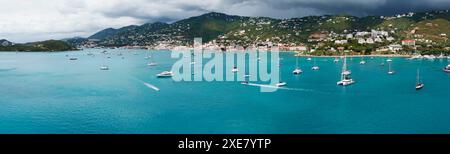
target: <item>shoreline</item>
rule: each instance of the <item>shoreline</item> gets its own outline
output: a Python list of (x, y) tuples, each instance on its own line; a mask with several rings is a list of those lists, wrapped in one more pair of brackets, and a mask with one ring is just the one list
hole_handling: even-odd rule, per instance
[[(88, 50), (92, 49), (95, 50), (119, 50), (117, 49), (106, 49), (90, 48), (86, 48), (82, 50), (77, 50), (57, 51), (0, 51), (1, 54), (1, 52), (8, 53), (48, 53), (65, 52), (72, 52)], [(391, 54), (387, 55), (376, 54), (372, 55), (346, 55), (346, 57), (397, 57), (406, 58), (410, 58), (414, 55), (405, 55)], [(300, 55), (297, 57), (314, 57), (333, 58), (338, 58), (343, 57), (340, 55), (319, 55), (321, 56), (315, 55)], [(256, 50), (251, 51), (247, 51), (237, 50), (235, 51), (224, 51), (227, 52), (237, 52), (235, 53), (244, 52), (252, 52)], [(174, 50), (166, 49), (155, 49), (152, 51), (172, 51)], [(298, 53), (295, 51), (279, 51), (277, 52), (284, 53)], [(204, 50), (202, 51), (211, 52), (224, 52), (222, 51), (216, 50), (218, 51), (208, 50)], [(274, 51), (270, 51), (266, 50), (267, 51), (256, 51), (259, 52), (272, 52)], [(134, 50), (132, 49), (121, 49), (124, 50)], [(139, 50), (143, 50), (147, 51), (147, 49), (141, 49)]]
[[(376, 54), (378, 55), (346, 55), (346, 57), (370, 57), (368, 58), (373, 57), (392, 57), (409, 58), (413, 56), (411, 55), (380, 55)], [(298, 57), (316, 57), (333, 58), (339, 58), (343, 56), (323, 56), (307, 55), (301, 55)]]

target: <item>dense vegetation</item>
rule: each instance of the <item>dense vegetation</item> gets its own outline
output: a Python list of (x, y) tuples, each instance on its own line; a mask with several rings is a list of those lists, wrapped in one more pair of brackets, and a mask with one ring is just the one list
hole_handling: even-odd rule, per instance
[(129, 26), (118, 29), (106, 29), (95, 34), (89, 38), (100, 39), (100, 45), (109, 46), (114, 46), (137, 45), (143, 46), (148, 45), (154, 45), (162, 42), (171, 44), (182, 45), (191, 44), (194, 37), (202, 37), (204, 42), (216, 40), (225, 44), (231, 42), (242, 45), (255, 44), (268, 40), (277, 43), (291, 43), (298, 44), (307, 43), (308, 38), (312, 33), (323, 32), (327, 32), (342, 33), (360, 31), (369, 31), (373, 29), (383, 30), (391, 32), (396, 39), (397, 43), (402, 39), (409, 39), (415, 36), (409, 32), (415, 30), (417, 34), (423, 35), (423, 39), (428, 39), (435, 42), (433, 45), (447, 46), (446, 40), (448, 37), (441, 37), (440, 34), (445, 33), (450, 35), (450, 13), (446, 10), (442, 11), (437, 11), (418, 13), (399, 17), (395, 16), (388, 17), (376, 16), (356, 17), (348, 15), (339, 15), (309, 16), (300, 18), (284, 19), (276, 19), (264, 17), (245, 17), (228, 15), (214, 12), (195, 17), (192, 17), (169, 24), (159, 22), (137, 26)]
[(17, 44), (6, 46), (0, 46), (0, 51), (27, 51), (31, 52), (36, 51), (64, 51), (75, 50), (75, 48), (67, 43), (63, 41), (55, 40), (47, 40), (49, 41), (36, 42), (24, 44)]

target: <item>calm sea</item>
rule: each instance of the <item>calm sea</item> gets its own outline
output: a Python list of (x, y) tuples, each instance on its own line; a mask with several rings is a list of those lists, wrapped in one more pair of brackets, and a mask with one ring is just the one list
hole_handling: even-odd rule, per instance
[[(292, 53), (281, 53), (281, 75), (287, 86), (272, 93), (260, 93), (260, 87), (243, 85), (238, 82), (176, 82), (171, 79), (158, 79), (155, 75), (170, 68), (178, 59), (170, 58), (170, 51), (161, 51), (153, 52), (154, 59), (159, 66), (147, 66), (148, 60), (143, 58), (150, 54), (144, 50), (111, 50), (111, 60), (100, 54), (101, 50), (89, 50), (97, 56), (88, 56), (86, 50), (77, 52), (35, 53), (24, 53), (6, 52), (0, 53), (0, 133), (151, 133), (284, 133), (295, 134), (324, 133), (328, 134), (357, 133), (398, 133), (402, 134), (419, 133), (450, 133), (450, 73), (446, 74), (441, 69), (449, 63), (448, 59), (424, 60), (409, 60), (402, 58), (393, 58), (392, 68), (396, 71), (396, 75), (387, 75), (388, 65), (380, 66), (382, 58), (366, 59), (367, 65), (359, 65), (360, 58), (348, 58), (349, 66), (356, 84), (346, 87), (337, 86), (342, 62), (335, 64), (332, 58), (317, 58), (316, 63), (322, 68), (317, 71), (310, 70), (314, 61), (308, 61), (304, 58), (300, 58), (300, 66), (305, 73), (297, 76), (292, 74), (296, 59)], [(422, 80), (426, 87), (420, 91), (415, 91), (416, 69), (420, 68)], [(98, 68), (104, 63), (111, 69), (103, 72)], [(79, 57), (76, 61), (67, 60), (72, 56)], [(161, 90), (157, 91), (149, 85), (153, 85)]]

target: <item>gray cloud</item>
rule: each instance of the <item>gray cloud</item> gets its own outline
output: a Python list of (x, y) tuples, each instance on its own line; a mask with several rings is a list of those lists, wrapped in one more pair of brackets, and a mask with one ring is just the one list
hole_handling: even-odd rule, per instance
[(0, 39), (3, 38), (18, 42), (23, 42), (50, 39), (58, 39), (66, 37), (79, 36), (88, 36), (100, 30), (110, 27), (117, 28), (129, 25), (137, 25), (155, 21), (171, 22), (213, 11), (235, 15), (252, 16), (263, 16), (277, 18), (284, 18), (301, 17), (311, 15), (336, 14), (344, 13), (358, 16), (375, 15), (388, 15), (413, 11), (420, 11), (450, 9), (450, 0), (135, 0), (131, 1), (127, 0), (44, 0), (22, 1), (0, 1), (0, 34)]

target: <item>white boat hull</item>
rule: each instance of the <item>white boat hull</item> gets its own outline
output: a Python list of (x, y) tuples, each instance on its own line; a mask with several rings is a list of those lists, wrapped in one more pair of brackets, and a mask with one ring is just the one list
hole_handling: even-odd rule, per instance
[(337, 85), (345, 86), (353, 84), (355, 81), (351, 80), (343, 80), (338, 82), (337, 81)]

